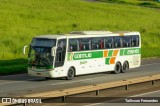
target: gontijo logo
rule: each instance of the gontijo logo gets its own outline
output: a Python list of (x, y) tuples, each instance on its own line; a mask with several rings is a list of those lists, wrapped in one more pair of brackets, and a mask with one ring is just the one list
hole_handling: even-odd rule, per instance
[(103, 51), (95, 51), (93, 52), (81, 52), (77, 53), (71, 52), (73, 53), (68, 53), (68, 60), (77, 60), (88, 59), (95, 58), (99, 58), (103, 57)]
[(74, 57), (75, 59), (86, 58), (91, 58), (92, 57), (92, 53), (87, 53), (83, 54), (75, 54)]

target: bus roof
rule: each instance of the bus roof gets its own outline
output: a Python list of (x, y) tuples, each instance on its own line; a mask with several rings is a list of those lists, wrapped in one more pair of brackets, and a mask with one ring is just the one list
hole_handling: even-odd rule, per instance
[(36, 36), (33, 38), (42, 38), (51, 39), (55, 39), (61, 37), (65, 37), (67, 35), (39, 35), (41, 36)]
[[(72, 38), (79, 37), (97, 37), (102, 35), (103, 36), (118, 36), (131, 35), (135, 35), (133, 34), (137, 35), (140, 35), (139, 32), (133, 31), (134, 32), (128, 31), (120, 31), (116, 32), (104, 31), (74, 31), (69, 34), (54, 35), (43, 35), (33, 37), (35, 38), (43, 38), (50, 39), (65, 38), (70, 38), (74, 37)], [(89, 36), (86, 36), (87, 35)]]

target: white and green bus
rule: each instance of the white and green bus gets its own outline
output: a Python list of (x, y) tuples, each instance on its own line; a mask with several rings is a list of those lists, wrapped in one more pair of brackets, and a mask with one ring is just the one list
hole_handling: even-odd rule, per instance
[[(103, 72), (112, 71), (117, 74), (120, 73), (124, 73), (130, 68), (132, 68), (139, 67), (141, 63), (141, 40), (140, 33), (138, 32), (132, 32), (126, 31), (122, 32), (98, 31), (77, 31), (73, 32), (69, 33), (71, 34), (59, 35), (51, 35), (37, 36), (33, 38), (31, 44), (29, 45), (28, 58), (28, 75), (35, 76), (39, 76), (47, 78), (51, 78), (64, 77), (69, 80), (74, 78), (73, 77), (77, 75), (78, 75)], [(24, 53), (25, 55), (25, 50), (27, 46), (25, 46), (24, 49)]]

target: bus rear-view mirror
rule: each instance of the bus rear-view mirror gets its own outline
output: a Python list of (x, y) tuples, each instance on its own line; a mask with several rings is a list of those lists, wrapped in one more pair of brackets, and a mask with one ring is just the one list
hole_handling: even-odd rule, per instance
[[(27, 47), (28, 49), (28, 45), (25, 45), (23, 49), (23, 53), (24, 55), (28, 55), (28, 50)], [(26, 49), (27, 49), (27, 50), (26, 50)]]
[(54, 56), (57, 54), (55, 52), (57, 47), (53, 47), (51, 50), (51, 56), (55, 57)]

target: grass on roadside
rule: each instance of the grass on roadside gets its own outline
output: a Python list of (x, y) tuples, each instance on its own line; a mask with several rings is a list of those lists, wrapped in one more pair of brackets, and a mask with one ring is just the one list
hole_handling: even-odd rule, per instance
[(25, 59), (14, 59), (12, 60), (0, 60), (0, 75), (12, 74), (19, 73), (23, 73), (27, 72), (27, 60)]

